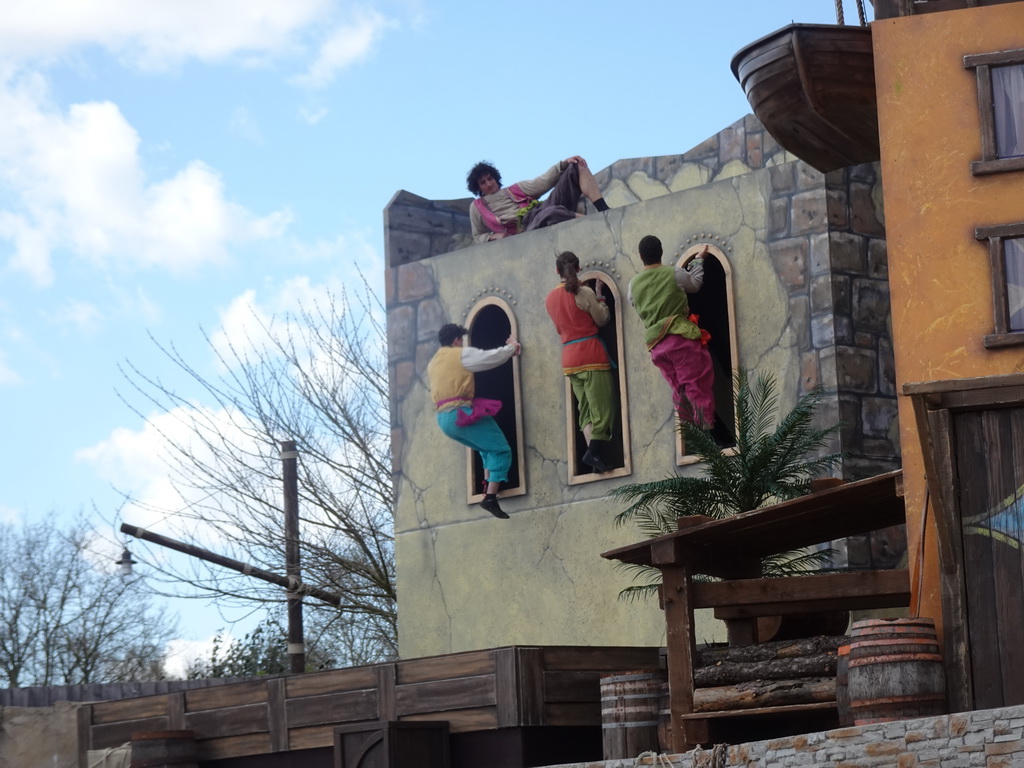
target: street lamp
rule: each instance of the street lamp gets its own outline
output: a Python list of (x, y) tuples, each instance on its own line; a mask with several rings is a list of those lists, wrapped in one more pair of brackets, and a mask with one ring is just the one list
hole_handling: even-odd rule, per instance
[(134, 561), (129, 550), (125, 548), (122, 553), (121, 558), (114, 563), (119, 566), (119, 574), (124, 577), (132, 576), (132, 566), (138, 561)]

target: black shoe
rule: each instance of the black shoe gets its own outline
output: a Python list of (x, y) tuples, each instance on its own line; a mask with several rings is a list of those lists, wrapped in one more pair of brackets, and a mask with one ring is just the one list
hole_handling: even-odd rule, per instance
[(592, 440), (587, 450), (581, 458), (582, 462), (590, 467), (597, 473), (609, 472), (612, 468), (606, 464), (599, 454), (599, 448), (597, 444), (604, 441)]
[(501, 509), (496, 496), (491, 497), (485, 496), (481, 503), (481, 507), (497, 518), (504, 519), (509, 519), (509, 515)]

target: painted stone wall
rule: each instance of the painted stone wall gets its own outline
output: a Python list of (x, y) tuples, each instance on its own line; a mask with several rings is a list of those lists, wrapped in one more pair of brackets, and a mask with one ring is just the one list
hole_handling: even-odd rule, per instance
[[(557, 226), (482, 245), (467, 245), (469, 200), (435, 202), (399, 191), (386, 210), (387, 294), (399, 605), (399, 645), (403, 658), (510, 644), (662, 645), (665, 627), (657, 604), (624, 603), (616, 598), (629, 577), (599, 557), (601, 552), (637, 540), (635, 531), (613, 527), (612, 518), (620, 509), (607, 495), (622, 483), (659, 479), (677, 471), (671, 395), (644, 348), (640, 323), (627, 305), (622, 310), (633, 475), (579, 485), (568, 483), (564, 385), (557, 338), (543, 307), (544, 295), (555, 286), (554, 255), (563, 250), (575, 251), (583, 264), (607, 273), (624, 301), (628, 281), (641, 267), (635, 248), (643, 234), (658, 234), (670, 258), (698, 241), (712, 243), (732, 268), (740, 367), (778, 372), (785, 406), (819, 383), (829, 394), (821, 423), (844, 419), (846, 426), (833, 447), (850, 452), (842, 474), (855, 479), (898, 467), (898, 440), (891, 426), (895, 412), (880, 185), (876, 166), (860, 166), (824, 176), (783, 152), (749, 115), (684, 155), (619, 161), (597, 175), (612, 210)], [(435, 425), (425, 378), (425, 366), (437, 348), (436, 331), (445, 322), (464, 322), (475, 302), (496, 296), (510, 307), (524, 347), (522, 364), (526, 494), (502, 500), (512, 519), (500, 522), (467, 501), (465, 450), (442, 436)], [(841, 564), (870, 564), (871, 546), (843, 546)], [(702, 624), (701, 640), (721, 636), (716, 621)]]
[[(969, 163), (981, 158), (980, 125), (975, 74), (963, 67), (963, 55), (1024, 47), (1024, 3), (999, 5), (883, 20), (872, 24), (889, 245), (893, 336), (896, 343), (897, 384), (1012, 373), (1024, 371), (1024, 351), (1019, 347), (986, 350), (982, 339), (994, 329), (988, 245), (974, 240), (974, 227), (1024, 221), (1023, 171), (973, 177)], [(926, 485), (920, 445), (910, 398), (900, 398), (899, 411), (911, 552), (917, 552)], [(927, 520), (925, 586), (921, 596), (921, 615), (935, 617), (940, 627), (942, 611), (934, 521)]]
[(42, 708), (0, 707), (0, 768), (28, 768), (36, 766), (50, 768), (75, 768), (79, 765), (77, 711), (81, 704), (59, 701), (55, 706)]

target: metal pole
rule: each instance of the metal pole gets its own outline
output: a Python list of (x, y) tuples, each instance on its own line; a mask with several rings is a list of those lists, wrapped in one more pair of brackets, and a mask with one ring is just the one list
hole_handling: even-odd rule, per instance
[[(295, 441), (282, 441), (281, 448), (284, 506), (285, 553), (286, 575), (296, 583), (299, 583), (301, 576), (299, 542), (299, 528), (297, 474), (297, 453)], [(302, 593), (289, 588), (287, 595), (288, 637), (288, 652), (291, 673), (300, 673), (305, 671), (305, 650), (303, 624)]]
[(303, 584), (297, 580), (279, 575), (212, 552), (196, 546), (175, 540), (149, 531), (143, 528), (124, 523), (119, 527), (123, 533), (236, 571), (285, 588), (303, 595), (309, 595), (332, 605), (340, 606), (342, 600), (339, 595), (311, 586)]

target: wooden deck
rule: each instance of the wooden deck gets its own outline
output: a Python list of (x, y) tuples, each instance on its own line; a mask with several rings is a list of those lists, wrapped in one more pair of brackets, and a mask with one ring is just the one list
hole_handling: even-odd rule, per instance
[[(716, 617), (726, 621), (731, 647), (759, 643), (759, 619), (766, 616), (800, 614), (817, 611), (907, 606), (911, 595), (907, 569), (806, 575), (783, 578), (759, 578), (762, 557), (906, 522), (900, 470), (720, 520), (697, 517), (680, 519), (680, 531), (603, 553), (606, 558), (658, 567), (663, 577), (661, 597), (666, 619), (671, 718), (672, 751), (682, 752), (720, 739), (723, 721), (744, 719), (744, 736), (764, 739), (801, 731), (813, 730), (809, 717), (836, 718), (834, 687), (829, 701), (807, 700), (794, 705), (753, 707), (703, 712), (697, 705), (695, 677), (696, 645), (694, 609), (713, 608)], [(723, 580), (705, 584), (693, 578), (702, 574)]]
[[(600, 674), (660, 668), (659, 648), (562, 646), (544, 647), (514, 646), (284, 677), (112, 702), (99, 702), (79, 710), (79, 764), (84, 766), (86, 750), (116, 747), (131, 740), (134, 733), (185, 730), (195, 731), (198, 760), (202, 763), (248, 756), (270, 756), (291, 751), (333, 749), (335, 726), (382, 721), (447, 721), (452, 735), (535, 727), (543, 729), (594, 727), (600, 744)], [(252, 760), (251, 765), (273, 765), (271, 760)]]

